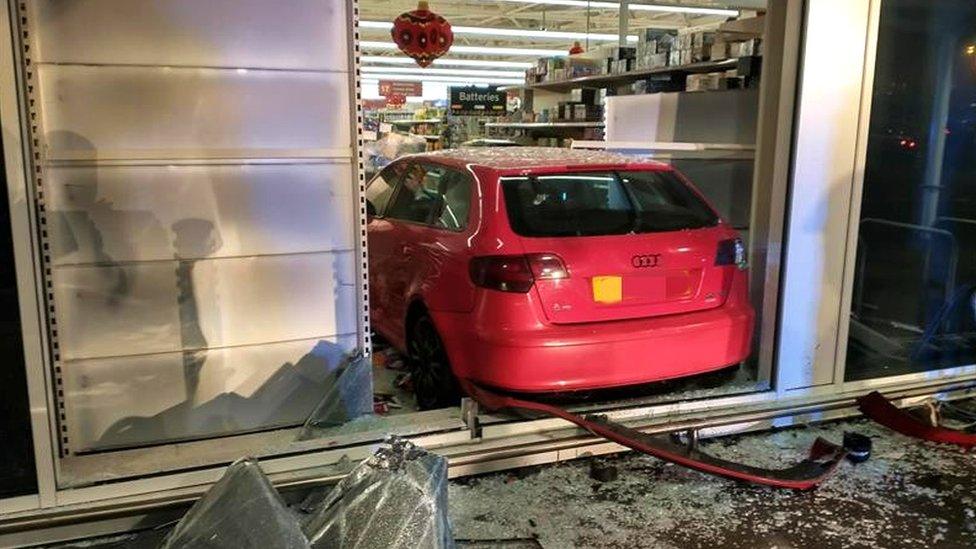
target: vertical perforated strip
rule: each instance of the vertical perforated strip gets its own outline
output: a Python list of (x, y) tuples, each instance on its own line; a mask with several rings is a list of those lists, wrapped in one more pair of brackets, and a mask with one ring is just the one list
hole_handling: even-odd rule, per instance
[(368, 357), (371, 352), (371, 343), (368, 289), (367, 215), (365, 191), (365, 179), (363, 153), (363, 118), (360, 61), (359, 4), (358, 0), (348, 0), (348, 7), (351, 19), (349, 42), (349, 51), (350, 91), (352, 99), (352, 127), (356, 132), (352, 140), (356, 170), (354, 185), (355, 200), (358, 205), (356, 218), (359, 234), (358, 258), (357, 265), (359, 284), (357, 293), (360, 319), (361, 347)]
[(21, 51), (21, 68), (23, 75), (25, 104), (29, 127), (29, 159), (28, 164), (33, 184), (33, 195), (35, 203), (42, 278), (45, 313), (47, 322), (49, 351), (53, 369), (54, 397), (57, 414), (56, 419), (60, 455), (64, 457), (70, 453), (65, 407), (64, 390), (56, 311), (53, 290), (51, 254), (51, 246), (48, 233), (48, 222), (45, 195), (45, 178), (43, 160), (40, 100), (37, 93), (39, 86), (36, 65), (33, 61), (33, 51), (32, 42), (35, 38), (31, 24), (28, 0), (21, 0), (17, 2), (18, 16), (18, 40)]

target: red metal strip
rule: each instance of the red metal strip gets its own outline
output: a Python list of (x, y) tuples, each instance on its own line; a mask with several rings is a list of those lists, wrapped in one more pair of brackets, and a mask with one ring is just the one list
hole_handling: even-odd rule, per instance
[(461, 383), (465, 390), (482, 405), (491, 410), (516, 409), (535, 411), (569, 421), (599, 436), (645, 454), (699, 471), (746, 482), (788, 489), (808, 490), (816, 487), (832, 473), (847, 454), (844, 449), (823, 439), (818, 438), (812, 447), (808, 458), (797, 464), (783, 470), (771, 470), (724, 460), (674, 442), (667, 436), (653, 436), (610, 421), (602, 417), (577, 415), (555, 406), (498, 394), (462, 380)]
[(880, 424), (904, 435), (929, 441), (956, 445), (966, 448), (976, 447), (976, 435), (943, 427), (933, 426), (896, 407), (879, 392), (875, 391), (857, 399), (858, 407), (865, 416)]

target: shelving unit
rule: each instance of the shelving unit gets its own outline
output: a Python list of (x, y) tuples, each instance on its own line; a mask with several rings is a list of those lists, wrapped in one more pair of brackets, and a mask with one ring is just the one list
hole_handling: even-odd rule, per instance
[(522, 123), (514, 122), (488, 123), (484, 124), (486, 128), (510, 128), (519, 129), (574, 128), (584, 128), (603, 127), (604, 123), (600, 121), (581, 121), (577, 122), (538, 122)]
[(432, 118), (430, 119), (410, 119), (396, 120), (390, 121), (390, 123), (399, 125), (400, 124), (410, 125), (423, 124), (437, 124), (442, 123), (443, 120), (439, 118)]
[(595, 129), (603, 130), (604, 122), (600, 121), (572, 121), (560, 122), (490, 122), (485, 124), (485, 137), (512, 137), (511, 133), (505, 134), (504, 132), (516, 132), (523, 137), (531, 139), (547, 138), (571, 139), (575, 140), (598, 137), (592, 134)]
[(657, 74), (676, 74), (705, 73), (729, 69), (737, 66), (739, 58), (732, 58), (719, 61), (711, 61), (679, 66), (659, 67), (647, 69), (643, 69), (617, 74), (605, 74), (586, 76), (567, 80), (537, 83), (525, 85), (521, 88), (528, 90), (542, 90), (558, 92), (563, 92), (582, 87), (600, 88), (607, 87), (614, 87), (631, 83)]

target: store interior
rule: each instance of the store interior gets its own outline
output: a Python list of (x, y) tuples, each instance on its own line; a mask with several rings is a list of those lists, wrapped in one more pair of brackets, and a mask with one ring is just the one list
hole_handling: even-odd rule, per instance
[[(763, 51), (780, 46), (765, 40), (765, 2), (687, 2), (649, 5), (635, 2), (622, 11), (617, 3), (444, 0), (430, 6), (453, 25), (454, 47), (424, 69), (390, 43), (390, 20), (416, 7), (412, 0), (362, 1), (360, 26), (366, 174), (368, 180), (395, 159), (406, 154), (454, 148), (527, 146), (616, 151), (671, 164), (689, 177), (721, 215), (748, 241), (753, 220), (753, 203), (768, 201), (765, 189), (753, 189)], [(769, 389), (769, 369), (760, 368), (758, 349), (741, 365), (718, 372), (638, 386), (557, 395), (551, 398), (582, 409), (601, 409), (689, 400)], [(419, 410), (411, 388), (411, 361), (374, 333), (373, 376), (376, 414), (394, 416)], [(461, 99), (463, 89), (498, 94), (494, 102), (474, 107)], [(751, 242), (750, 252), (765, 255), (765, 243)], [(322, 432), (327, 435), (355, 428), (353, 423)], [(760, 291), (753, 306), (763, 307)]]

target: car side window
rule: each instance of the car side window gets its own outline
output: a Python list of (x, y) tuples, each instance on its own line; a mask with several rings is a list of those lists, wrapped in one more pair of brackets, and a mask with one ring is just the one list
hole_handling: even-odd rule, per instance
[(434, 213), (431, 224), (436, 227), (454, 231), (460, 231), (466, 228), (468, 221), (471, 196), (471, 179), (467, 174), (451, 169), (440, 167), (432, 166), (427, 168), (427, 175), (425, 179), (425, 186), (438, 195)]
[(386, 214), (390, 218), (418, 223), (426, 223), (434, 209), (437, 197), (435, 193), (425, 188), (424, 183), (426, 171), (421, 164), (410, 164), (401, 179), (396, 192)]
[(404, 163), (387, 165), (374, 179), (370, 181), (366, 189), (366, 199), (373, 205), (377, 216), (383, 216), (397, 182), (404, 169)]
[(430, 224), (435, 227), (455, 231), (463, 230), (467, 225), (470, 207), (471, 187), (471, 179), (464, 173), (438, 165), (412, 164), (403, 176), (387, 213), (390, 218), (420, 223)]

